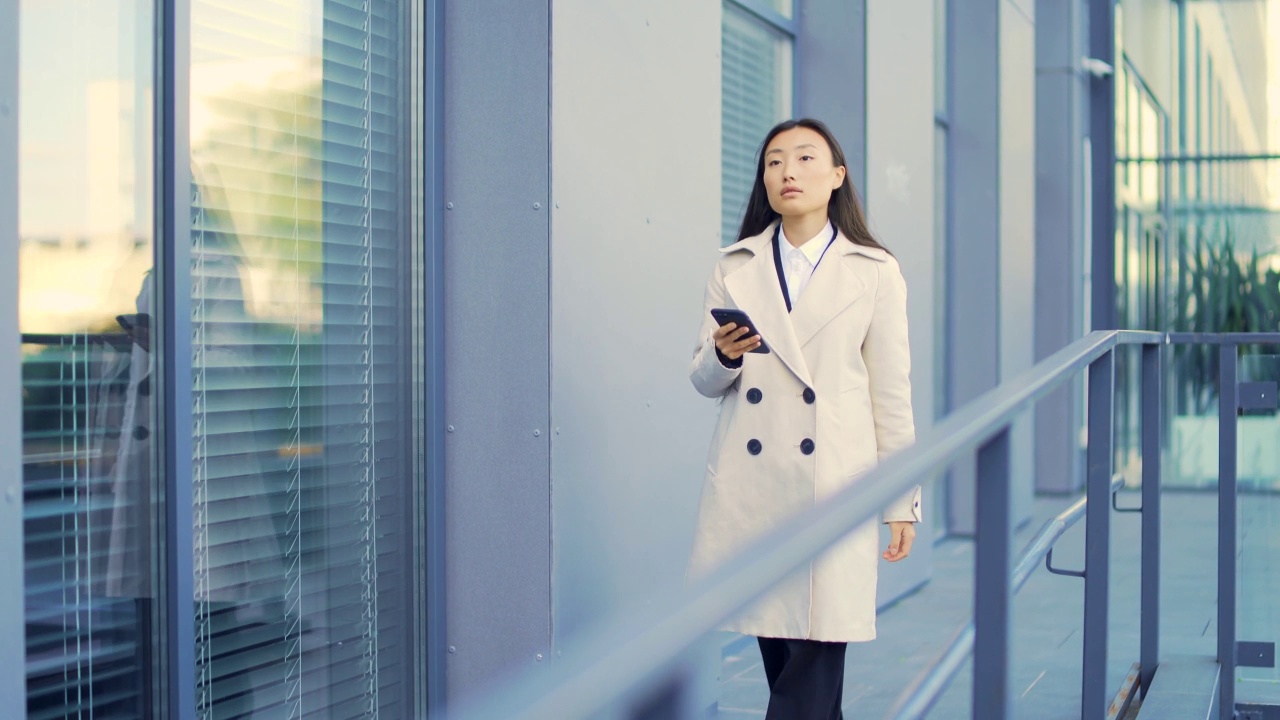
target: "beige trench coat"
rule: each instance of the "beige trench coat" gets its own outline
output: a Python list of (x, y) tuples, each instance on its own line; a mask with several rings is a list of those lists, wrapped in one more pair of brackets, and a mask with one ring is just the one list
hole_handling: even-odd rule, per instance
[[(905, 285), (897, 260), (882, 250), (854, 245), (841, 234), (814, 272), (803, 294), (788, 315), (773, 262), (773, 225), (765, 233), (725, 247), (706, 287), (701, 332), (691, 368), (691, 379), (699, 393), (722, 402), (709, 453), (689, 574), (690, 578), (701, 576), (785, 519), (846, 487), (880, 460), (914, 441)], [(881, 551), (876, 523), (868, 523), (781, 584), (724, 629), (749, 635), (857, 643), (874, 639), (877, 570)], [(739, 369), (728, 368), (718, 359), (712, 336), (717, 327), (708, 310), (719, 306), (745, 310), (772, 353), (748, 353)], [(882, 512), (884, 521), (920, 521), (918, 488)]]

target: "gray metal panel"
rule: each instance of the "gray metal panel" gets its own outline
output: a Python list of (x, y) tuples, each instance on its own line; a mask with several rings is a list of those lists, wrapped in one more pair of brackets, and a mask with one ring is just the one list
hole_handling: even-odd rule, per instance
[[(717, 406), (692, 388), (687, 369), (701, 323), (703, 288), (717, 258), (720, 178), (719, 143), (707, 142), (720, 128), (720, 64), (713, 52), (722, 31), (718, 4), (691, 5), (682, 0), (657, 0), (647, 3), (561, 3), (553, 17), (553, 108), (552, 337), (554, 618), (556, 651), (570, 652), (572, 637), (586, 625), (654, 593), (678, 592), (683, 585)], [(587, 113), (575, 99), (589, 96), (595, 108)]]
[[(1057, 0), (1038, 0), (1036, 38), (1036, 186), (1035, 359), (1043, 359), (1084, 334), (1083, 266), (1084, 262), (1083, 141), (1088, 85), (1078, 70), (1079, 58), (1085, 55), (1082, 4)], [(1078, 434), (1082, 425), (1081, 386), (1078, 381), (1046, 398), (1036, 410), (1036, 484), (1040, 491), (1069, 493), (1077, 491), (1084, 485)]]
[(860, 194), (865, 194), (867, 177), (866, 158), (866, 0), (840, 0), (836, 2), (798, 2), (798, 35), (795, 48), (797, 68), (795, 95), (798, 114), (823, 120), (831, 127), (846, 154), (848, 172)]
[[(857, 77), (865, 76), (867, 105), (866, 132), (866, 183), (863, 189), (870, 228), (898, 257), (908, 290), (907, 305), (912, 359), (912, 396), (917, 435), (925, 433), (936, 419), (933, 361), (936, 356), (938, 317), (935, 300), (938, 257), (935, 252), (934, 197), (935, 97), (934, 93), (933, 28), (928, 19), (934, 11), (934, 0), (901, 0), (890, 3), (872, 3), (866, 11), (866, 68)], [(888, 604), (929, 579), (932, 569), (932, 542), (916, 542), (910, 558), (881, 574), (877, 589), (879, 604)], [(937, 516), (928, 506), (934, 496), (930, 484), (923, 499), (925, 524), (917, 528), (918, 538), (933, 537), (930, 521)], [(826, 12), (847, 12), (830, 4), (817, 5)], [(882, 527), (882, 543), (889, 544), (888, 527)], [(903, 85), (902, 77), (918, 78), (918, 82)]]
[[(1000, 267), (1000, 95), (999, 18), (1002, 0), (974, 0), (951, 12), (952, 62), (948, 72), (952, 106), (950, 119), (951, 217), (947, 308), (950, 349), (949, 408), (958, 408), (996, 385), (1000, 376), (1000, 305), (998, 272)], [(958, 533), (972, 532), (974, 525), (974, 479), (972, 467), (964, 463), (953, 471), (950, 496), (952, 528)]]
[[(1000, 382), (1009, 380), (1034, 366), (1036, 217), (1035, 192), (1035, 94), (1035, 25), (1025, 8), (1010, 0), (1001, 5), (999, 28), (1000, 103), (999, 108), (1000, 146), (1000, 189), (998, 203), (1000, 218), (999, 250), (999, 354)], [(1033, 409), (1016, 421), (1011, 431), (1011, 461), (1013, 484), (1012, 510), (1015, 526), (1030, 518), (1034, 487), (1034, 418), (1037, 412)]]
[(549, 174), (549, 2), (519, 3), (479, 0), (445, 4), (445, 137), (444, 210), (445, 324), (445, 420), (454, 431), (446, 434), (446, 640), (457, 651), (448, 656), (447, 691), (449, 701), (504, 672), (531, 665), (550, 647), (549, 322), (548, 214)]
[(6, 716), (22, 719), (26, 714), (25, 669), (22, 456), (21, 350), (18, 322), (18, 263), (19, 249), (18, 226), (18, 27), (19, 0), (0, 0), (0, 288), (6, 288), (7, 300), (0, 305), (0, 379), (0, 483), (0, 547), (6, 548), (4, 570), (0, 571), (0, 623), (0, 666), (7, 670), (0, 675), (0, 707), (6, 708)]
[(195, 716), (196, 680), (193, 556), (192, 434), (191, 257), (190, 221), (191, 182), (189, 138), (190, 0), (165, 0), (159, 5), (161, 34), (157, 96), (158, 166), (155, 262), (159, 266), (162, 349), (158, 364), (162, 372), (163, 448), (165, 536), (165, 642), (168, 718), (191, 718)]
[[(649, 2), (558, 2), (552, 21), (553, 67), (552, 352), (553, 613), (555, 656), (563, 662), (578, 660), (574, 637), (592, 623), (656, 596), (670, 597), (683, 587), (717, 405), (694, 391), (686, 372), (700, 325), (704, 285), (717, 259), (721, 177), (718, 137), (721, 125), (721, 66), (716, 54), (723, 22), (719, 3), (653, 0)], [(684, 690), (698, 707), (712, 707), (718, 695), (719, 636), (695, 649), (689, 663), (696, 676)], [(577, 99), (591, 97), (591, 112)]]

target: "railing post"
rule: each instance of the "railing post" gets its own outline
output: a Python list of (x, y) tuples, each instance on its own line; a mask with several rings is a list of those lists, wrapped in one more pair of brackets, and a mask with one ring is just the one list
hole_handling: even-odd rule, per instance
[(1083, 720), (1093, 720), (1105, 717), (1108, 701), (1106, 688), (1110, 525), (1113, 445), (1114, 348), (1090, 364), (1088, 376), (1087, 504), (1086, 519), (1084, 636), (1081, 716)]
[(1236, 616), (1237, 490), (1237, 411), (1239, 407), (1237, 369), (1238, 347), (1225, 342), (1220, 348), (1219, 404), (1219, 436), (1218, 556), (1218, 658), (1220, 665), (1220, 719), (1231, 720), (1235, 716)]
[(1161, 522), (1160, 503), (1161, 491), (1162, 365), (1162, 346), (1157, 344), (1142, 345), (1142, 386), (1141, 447), (1142, 469), (1141, 616), (1140, 687), (1144, 698), (1154, 676), (1159, 660), (1159, 601)]
[(987, 720), (1005, 720), (1013, 715), (1009, 684), (1011, 607), (1012, 596), (1011, 563), (1012, 526), (1010, 462), (1010, 429), (1006, 427), (978, 449), (977, 462), (974, 624), (975, 628), (972, 717)]

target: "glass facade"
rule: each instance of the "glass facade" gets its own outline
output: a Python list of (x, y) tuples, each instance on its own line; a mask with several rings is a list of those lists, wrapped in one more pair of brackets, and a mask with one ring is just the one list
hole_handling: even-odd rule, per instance
[(721, 245), (735, 242), (755, 176), (757, 155), (761, 141), (772, 126), (790, 116), (792, 112), (792, 63), (793, 39), (783, 31), (744, 9), (732, 0), (724, 0), (723, 12), (721, 61), (722, 73), (722, 216)]
[(147, 717), (158, 707), (164, 648), (156, 641), (164, 620), (158, 586), (162, 584), (162, 495), (158, 485), (156, 437), (160, 437), (154, 378), (158, 337), (151, 329), (158, 295), (153, 270), (153, 166), (154, 6), (150, 1), (112, 0), (93, 3), (21, 2), (19, 196), (19, 321), (22, 337), (24, 547), (27, 717)]
[[(1274, 37), (1280, 30), (1280, 13), (1261, 0), (1222, 3), (1190, 0), (1172, 14), (1172, 66), (1160, 67), (1142, 45), (1153, 33), (1122, 49), (1125, 61), (1116, 76), (1116, 309), (1121, 327), (1195, 333), (1275, 332), (1280, 324), (1280, 106), (1276, 106)], [(1273, 607), (1277, 578), (1274, 529), (1280, 510), (1274, 495), (1280, 487), (1280, 458), (1275, 454), (1280, 417), (1273, 411), (1240, 411), (1237, 425), (1238, 535), (1236, 630), (1238, 640), (1273, 643), (1279, 632)], [(1163, 487), (1205, 491), (1204, 502), (1212, 504), (1219, 479), (1219, 348), (1212, 346), (1181, 346), (1168, 353), (1165, 388)], [(1122, 357), (1117, 369), (1117, 467), (1131, 485), (1140, 483), (1137, 356)], [(1237, 667), (1234, 683), (1235, 701), (1273, 703), (1280, 699), (1275, 668)], [(1240, 383), (1277, 381), (1276, 347), (1241, 346), (1238, 370)], [(1167, 83), (1167, 90), (1154, 91), (1148, 82)]]
[[(422, 206), (411, 190), (419, 159), (406, 152), (421, 131), (413, 5), (399, 0), (281, 0), (251, 4), (196, 0), (190, 6), (189, 157), (157, 159), (157, 11), (150, 2), (23, 2), (20, 242), (28, 717), (166, 717), (171, 648), (165, 644), (167, 618), (177, 611), (194, 613), (194, 704), (197, 718), (413, 716), (424, 703), (420, 623), (423, 443), (415, 418), (424, 292), (420, 250), (413, 248)], [(189, 167), (190, 266), (162, 278), (156, 258), (166, 250), (156, 237), (158, 163)], [(189, 522), (168, 529), (162, 454), (176, 433), (191, 433)], [(159, 298), (165, 285), (190, 293), (190, 357), (165, 357)], [(191, 407), (191, 427), (162, 427), (162, 365), (189, 363), (193, 386), (175, 389)], [(193, 597), (174, 597), (165, 564), (168, 533), (191, 533)]]
[[(1179, 45), (1182, 55), (1170, 70), (1176, 93), (1160, 102), (1133, 57), (1127, 56), (1116, 77), (1116, 257), (1117, 315), (1121, 327), (1183, 332), (1231, 332), (1274, 331), (1280, 318), (1280, 210), (1276, 172), (1280, 164), (1265, 102), (1268, 78), (1263, 34), (1267, 25), (1264, 3), (1245, 1), (1221, 12), (1205, 3), (1189, 3)], [(1167, 388), (1171, 415), (1166, 433), (1170, 443), (1167, 482), (1185, 487), (1212, 487), (1217, 483), (1216, 409), (1217, 358), (1212, 347), (1178, 348), (1173, 354)], [(1118, 367), (1117, 426), (1118, 467), (1133, 484), (1139, 480), (1136, 357)], [(1248, 373), (1251, 354), (1263, 350), (1246, 348), (1241, 372)], [(1266, 485), (1280, 478), (1257, 478)], [(1241, 474), (1242, 485), (1253, 481)]]
[(405, 158), (399, 149), (408, 145), (403, 2), (283, 1), (253, 4), (198, 0), (192, 4), (191, 131), (192, 169), (192, 405), (197, 687), (199, 717), (235, 717), (255, 712), (353, 717), (372, 712), (404, 717), (411, 706), (410, 643), (413, 439), (408, 421), (411, 276)]

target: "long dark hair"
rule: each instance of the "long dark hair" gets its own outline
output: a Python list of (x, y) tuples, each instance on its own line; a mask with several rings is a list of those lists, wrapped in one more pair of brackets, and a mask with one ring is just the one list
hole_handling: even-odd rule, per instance
[[(766, 136), (759, 149), (755, 179), (739, 231), (738, 241), (755, 236), (765, 231), (769, 225), (781, 216), (770, 205), (764, 182), (765, 153), (769, 145), (778, 134), (799, 127), (810, 129), (822, 136), (831, 150), (834, 166), (847, 166), (843, 151), (830, 129), (821, 121), (808, 118), (786, 120), (773, 127)], [(847, 170), (843, 184), (832, 193), (828, 208), (828, 215), (832, 225), (854, 244), (877, 248), (889, 252), (872, 234), (867, 226), (862, 207)]]

